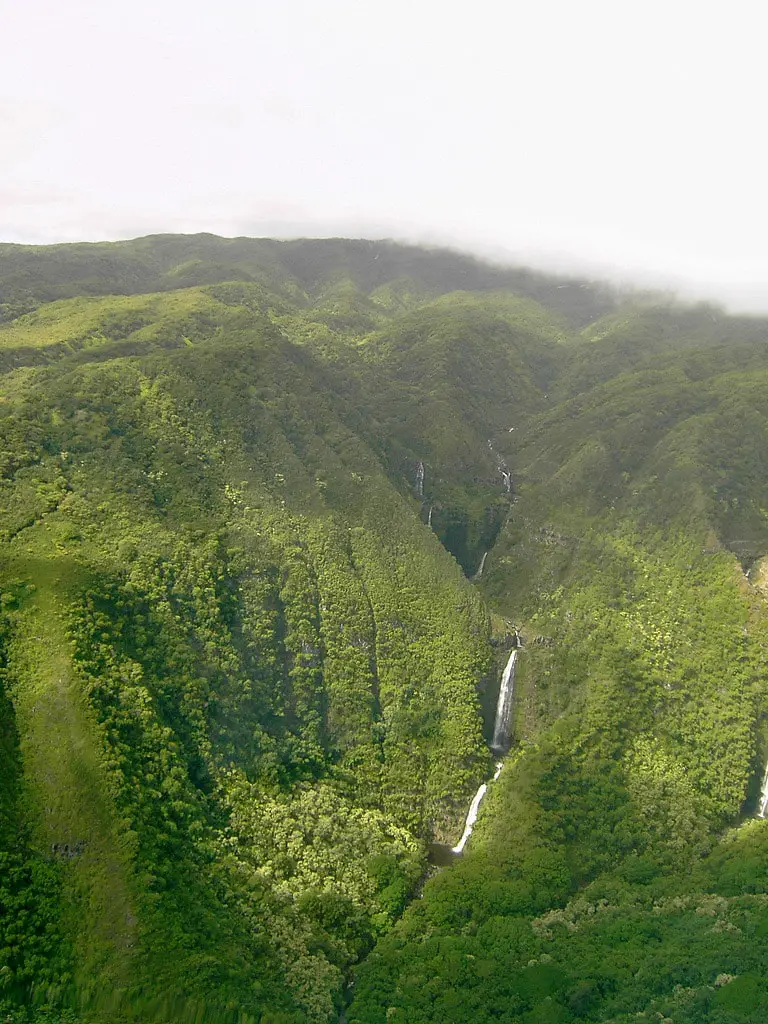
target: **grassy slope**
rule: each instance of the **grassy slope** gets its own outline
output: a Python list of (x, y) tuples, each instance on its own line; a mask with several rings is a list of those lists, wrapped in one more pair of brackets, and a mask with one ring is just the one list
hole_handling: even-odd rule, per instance
[(58, 557), (49, 537), (37, 538), (33, 532), (25, 537), (28, 553), (14, 555), (6, 568), (11, 577), (22, 581), (29, 593), (16, 615), (8, 665), (24, 768), (25, 792), (23, 800), (32, 830), (32, 844), (41, 852), (65, 862), (65, 927), (74, 944), (75, 984), (82, 993), (92, 995), (94, 985), (110, 990), (127, 986), (136, 938), (135, 902), (131, 893), (130, 845), (127, 837), (119, 835), (117, 816), (94, 717), (72, 664), (65, 619), (70, 593), (82, 587), (82, 571), (67, 557)]

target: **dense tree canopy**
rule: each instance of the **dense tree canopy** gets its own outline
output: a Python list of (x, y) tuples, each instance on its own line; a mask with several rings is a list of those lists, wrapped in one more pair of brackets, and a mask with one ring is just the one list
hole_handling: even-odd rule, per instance
[[(768, 590), (768, 324), (695, 307), (388, 243), (159, 236), (111, 245), (0, 248), (0, 1014), (11, 1024), (131, 1021), (351, 1022), (763, 1021), (768, 1003), (764, 935), (768, 929), (768, 832), (755, 816), (768, 751), (765, 594)], [(472, 793), (494, 773), (490, 746), (499, 676), (515, 634), (520, 638), (511, 752), (487, 793), (465, 854), (438, 870), (427, 851), (457, 841)]]

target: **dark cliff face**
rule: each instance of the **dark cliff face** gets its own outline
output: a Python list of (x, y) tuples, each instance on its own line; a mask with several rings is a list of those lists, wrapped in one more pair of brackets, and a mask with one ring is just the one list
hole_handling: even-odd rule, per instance
[[(761, 932), (762, 903), (733, 904), (737, 862), (745, 864), (742, 891), (760, 895), (761, 832), (745, 831), (743, 861), (721, 833), (756, 804), (764, 756), (763, 598), (742, 575), (768, 551), (765, 328), (758, 322), (674, 307), (635, 306), (602, 288), (387, 242), (159, 236), (111, 245), (0, 248), (0, 558), (3, 570), (0, 764), (0, 1008), (13, 1021), (126, 1020), (248, 1019), (327, 1022), (355, 992), (349, 1021), (491, 1019), (501, 1005), (517, 1020), (617, 1019), (630, 1012), (684, 1014), (730, 1005), (711, 971), (759, 976), (759, 952), (745, 940), (734, 957), (699, 931), (709, 893), (720, 893), (718, 937)], [(424, 884), (427, 842), (456, 843), (472, 795), (494, 769), (482, 728), (513, 637), (527, 638), (518, 660), (507, 767), (489, 791), (461, 863)], [(687, 980), (651, 966), (649, 934), (671, 964), (683, 933), (699, 944)], [(648, 978), (627, 977), (608, 954), (622, 928)], [(666, 915), (660, 929), (643, 915), (655, 899)]]

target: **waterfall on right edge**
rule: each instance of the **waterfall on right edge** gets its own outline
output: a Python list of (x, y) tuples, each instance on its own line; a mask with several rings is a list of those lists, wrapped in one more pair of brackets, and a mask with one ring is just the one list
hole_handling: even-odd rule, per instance
[(509, 739), (516, 664), (518, 649), (514, 648), (509, 657), (502, 676), (496, 710), (493, 739), (490, 748), (497, 752), (505, 752), (509, 744)]
[(765, 818), (768, 811), (768, 765), (766, 765), (760, 796), (758, 817)]

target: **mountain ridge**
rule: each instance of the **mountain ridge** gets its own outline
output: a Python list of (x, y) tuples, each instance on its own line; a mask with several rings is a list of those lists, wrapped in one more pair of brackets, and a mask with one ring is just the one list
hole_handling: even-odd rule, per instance
[[(566, 276), (558, 277), (522, 268), (510, 268), (450, 249), (405, 245), (388, 240), (304, 239), (277, 241), (272, 239), (228, 238), (207, 234), (191, 235), (152, 235), (121, 242), (63, 243), (51, 247), (0, 243), (0, 279), (3, 283), (3, 304), (18, 292), (35, 302), (28, 286), (35, 285), (43, 302), (73, 294), (132, 294), (236, 280), (287, 285), (295, 296), (298, 285), (307, 298), (324, 281), (325, 267), (331, 267), (334, 278), (347, 277), (368, 293), (399, 278), (418, 281), (436, 295), (463, 287), (487, 289), (506, 286), (534, 298), (544, 292), (558, 308), (567, 308), (568, 302), (605, 312), (614, 305), (613, 291), (604, 285)], [(193, 280), (196, 273), (208, 274), (207, 280)]]

